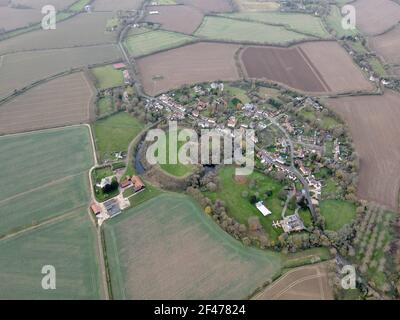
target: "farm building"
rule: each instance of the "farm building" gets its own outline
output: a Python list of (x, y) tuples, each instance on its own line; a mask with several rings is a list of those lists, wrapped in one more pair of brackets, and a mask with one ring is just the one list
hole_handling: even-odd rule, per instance
[(257, 209), (261, 212), (263, 216), (267, 216), (273, 213), (266, 207), (265, 206), (262, 201), (260, 201), (256, 203), (256, 205)]
[(304, 224), (299, 215), (297, 214), (293, 214), (295, 215), (288, 216), (284, 218), (284, 219), (280, 221), (280, 224), (283, 229), (285, 233), (289, 233), (295, 231), (300, 231), (305, 229)]
[(117, 63), (113, 65), (113, 68), (116, 70), (121, 70), (126, 68), (126, 65), (123, 63)]
[(101, 213), (101, 209), (99, 207), (96, 203), (92, 203), (90, 207), (92, 211), (95, 215), (97, 215)]
[(117, 200), (113, 199), (110, 200), (104, 203), (104, 205), (107, 211), (108, 216), (111, 218), (121, 213), (121, 210)]

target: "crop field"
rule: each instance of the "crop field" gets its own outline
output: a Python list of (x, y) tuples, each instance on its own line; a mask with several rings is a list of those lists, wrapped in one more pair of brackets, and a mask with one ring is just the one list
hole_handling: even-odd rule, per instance
[(230, 12), (232, 11), (232, 7), (229, 0), (177, 0), (175, 1), (179, 4), (185, 4), (190, 5), (197, 8), (201, 10), (205, 13), (209, 13)]
[(7, 31), (9, 31), (27, 26), (31, 24), (39, 23), (43, 16), (39, 10), (27, 9), (18, 9), (7, 7), (0, 7), (0, 28), (4, 28)]
[(351, 223), (354, 218), (355, 218), (356, 214), (356, 205), (352, 203), (347, 201), (337, 200), (323, 200), (320, 204), (321, 213), (325, 220), (325, 229), (335, 231), (337, 231), (345, 225)]
[[(354, 63), (349, 55), (335, 42), (330, 41), (328, 42), (309, 42), (296, 46), (288, 48), (260, 47), (247, 47), (241, 54), (241, 59), (248, 77), (271, 80), (299, 90), (311, 92), (344, 92), (364, 90), (372, 90), (373, 87)], [(330, 63), (330, 61), (337, 61), (337, 64)]]
[(90, 70), (96, 79), (96, 87), (100, 89), (106, 89), (120, 86), (124, 86), (124, 81), (123, 74), (121, 70), (115, 70), (112, 65), (107, 65), (105, 66), (97, 67)]
[(384, 58), (385, 62), (392, 64), (400, 64), (400, 25), (394, 29), (382, 35), (374, 37), (371, 37), (369, 43), (372, 49)]
[(139, 72), (140, 72), (145, 91), (152, 96), (181, 86), (187, 84), (220, 80), (234, 81), (240, 78), (235, 63), (234, 56), (239, 46), (231, 44), (203, 43), (198, 43), (159, 53), (146, 57), (137, 60)]
[(111, 159), (114, 152), (127, 151), (130, 143), (145, 126), (137, 120), (137, 119), (125, 112), (121, 112), (97, 121), (94, 125), (94, 131), (96, 142), (96, 148), (99, 154), (100, 159)]
[(93, 163), (93, 158), (92, 154), (88, 128), (85, 126), (78, 126), (69, 128), (48, 130), (34, 133), (22, 134), (0, 137), (0, 162), (2, 166), (0, 173), (0, 179), (2, 183), (0, 187), (0, 201), (3, 203), (12, 198), (26, 194), (53, 183), (64, 178), (80, 174), (89, 170)]
[[(0, 259), (0, 278), (2, 282), (0, 293), (0, 299), (101, 299), (100, 274), (96, 256), (95, 230), (89, 220), (86, 208), (72, 213), (62, 221), (53, 222), (0, 241), (0, 248), (2, 259)], [(56, 268), (56, 290), (43, 290), (41, 286), (43, 276), (42, 272), (42, 266), (51, 265)]]
[[(49, 0), (14, 0), (11, 2), (15, 5), (20, 5), (29, 7), (35, 9), (40, 9), (44, 6), (49, 4)], [(67, 9), (70, 5), (77, 1), (78, 0), (52, 0), (51, 3), (57, 10)]]
[(395, 25), (400, 21), (400, 5), (390, 0), (358, 0), (354, 3), (351, 4), (355, 6), (357, 14), (357, 28), (363, 32), (369, 35), (377, 35), (382, 33), (388, 30)]
[(0, 218), (2, 222), (0, 226), (0, 237), (27, 227), (33, 226), (50, 218), (65, 214), (80, 208), (86, 207), (89, 201), (89, 188), (87, 172), (66, 177), (56, 181), (23, 194), (0, 201)]
[(292, 31), (298, 32), (317, 37), (322, 38), (326, 38), (330, 37), (322, 22), (320, 18), (312, 15), (296, 13), (272, 12), (261, 12), (247, 13), (239, 12), (241, 13), (224, 14), (224, 16), (236, 19), (241, 19), (251, 21), (260, 22), (268, 24), (284, 26), (288, 29)]
[(125, 45), (128, 50), (130, 55), (137, 57), (168, 49), (171, 48), (178, 47), (193, 41), (195, 38), (193, 37), (177, 33), (159, 30), (154, 31), (150, 31), (138, 34), (138, 35), (129, 36), (125, 41)]
[(387, 91), (383, 96), (371, 96), (347, 97), (327, 100), (328, 105), (343, 118), (349, 126), (356, 150), (360, 158), (360, 168), (358, 192), (358, 196), (362, 199), (373, 201), (388, 206), (391, 210), (398, 211), (399, 200), (400, 180), (398, 176), (393, 172), (399, 172), (400, 168), (400, 142), (399, 138), (400, 132), (400, 128), (398, 124), (400, 120), (400, 111), (399, 107), (400, 99), (400, 95), (391, 91)]
[(171, 31), (179, 32), (188, 34), (192, 34), (200, 25), (203, 19), (203, 13), (199, 10), (195, 8), (190, 6), (180, 5), (170, 5), (166, 6), (151, 6), (148, 11), (158, 11), (158, 14), (148, 14), (145, 20), (149, 22), (156, 23), (161, 25), (163, 29)]
[(264, 44), (283, 45), (290, 43), (302, 41), (312, 38), (311, 37), (288, 30), (285, 27), (268, 25), (262, 23), (246, 21), (241, 21), (229, 18), (210, 16), (206, 16), (202, 24), (194, 35), (208, 39), (252, 43)]
[(0, 107), (0, 135), (5, 134), (36, 130), (86, 122), (93, 118), (93, 107), (90, 102), (94, 94), (91, 87), (83, 72), (73, 74), (58, 78), (33, 88), (24, 94), (17, 97)]
[(120, 0), (116, 1), (104, 0), (95, 0), (93, 4), (94, 10), (97, 11), (120, 11), (118, 10), (126, 11), (130, 11), (138, 9), (143, 1), (144, 0)]
[(38, 50), (73, 47), (76, 46), (86, 46), (113, 43), (116, 42), (116, 34), (105, 31), (107, 20), (113, 16), (109, 13), (93, 13), (91, 14), (81, 14), (61, 22), (57, 24), (56, 30), (46, 31), (42, 29), (17, 36), (0, 42), (0, 55), (10, 53), (21, 51)]
[(234, 0), (238, 6), (241, 13), (242, 12), (246, 12), (273, 11), (277, 10), (280, 8), (280, 4), (278, 2), (272, 1), (267, 1), (247, 0)]
[(0, 94), (0, 98), (9, 95), (16, 89), (20, 89), (32, 83), (45, 78), (62, 72), (67, 71), (71, 68), (76, 68), (98, 63), (108, 62), (112, 62), (120, 59), (120, 53), (118, 49), (115, 45), (98, 46), (39, 51), (18, 53), (10, 55), (6, 55), (0, 58)]
[(212, 219), (203, 213), (201, 209), (187, 196), (175, 194), (163, 194), (105, 223), (105, 233), (107, 256), (111, 269), (112, 294), (115, 299), (241, 299), (245, 298), (264, 282), (272, 278), (280, 271), (281, 261), (278, 254), (246, 247), (221, 231)]
[(327, 267), (325, 263), (307, 266), (294, 269), (288, 272), (269, 286), (261, 293), (253, 298), (257, 300), (333, 300), (333, 293), (330, 288)]

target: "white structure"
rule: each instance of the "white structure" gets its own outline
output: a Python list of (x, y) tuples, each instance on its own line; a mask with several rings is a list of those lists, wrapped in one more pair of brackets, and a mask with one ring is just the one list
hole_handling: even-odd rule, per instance
[(267, 216), (272, 214), (272, 213), (269, 209), (265, 207), (262, 201), (260, 201), (256, 203), (256, 205), (257, 209), (261, 212), (263, 216)]

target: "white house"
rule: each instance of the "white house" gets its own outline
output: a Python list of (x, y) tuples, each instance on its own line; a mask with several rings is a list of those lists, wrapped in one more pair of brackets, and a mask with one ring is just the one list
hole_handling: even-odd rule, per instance
[(267, 208), (265, 206), (262, 201), (260, 201), (256, 203), (256, 206), (259, 211), (264, 215), (262, 216), (267, 216), (272, 214), (272, 212)]

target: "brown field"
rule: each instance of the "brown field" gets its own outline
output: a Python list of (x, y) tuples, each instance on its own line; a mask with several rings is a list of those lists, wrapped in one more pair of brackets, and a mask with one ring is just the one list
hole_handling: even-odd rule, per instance
[(379, 36), (371, 37), (369, 43), (372, 49), (379, 55), (383, 57), (386, 63), (395, 64), (400, 64), (400, 25), (389, 32)]
[(106, 45), (100, 46), (63, 49), (17, 53), (0, 57), (0, 98), (13, 93), (14, 89), (20, 89), (34, 82), (59, 73), (70, 70), (70, 68), (86, 66), (92, 64), (110, 61), (115, 61), (120, 59), (120, 53), (118, 49), (115, 45)]
[(288, 272), (269, 286), (262, 292), (253, 298), (257, 300), (333, 300), (333, 294), (329, 284), (326, 264), (320, 264), (316, 265), (312, 265), (294, 269)]
[(186, 4), (200, 9), (205, 13), (216, 12), (214, 13), (223, 12), (230, 12), (232, 11), (232, 7), (229, 1), (230, 0), (177, 0), (175, 1), (179, 4)]
[[(75, 0), (50, 0), (52, 1), (46, 0), (13, 0), (12, 3), (16, 5), (21, 5), (36, 9), (41, 9), (42, 7), (51, 3), (57, 10), (61, 10), (66, 8), (68, 7), (75, 2), (77, 1)], [(6, 3), (9, 0), (5, 0)]]
[(22, 132), (80, 123), (89, 121), (91, 113), (91, 100), (94, 94), (88, 81), (83, 73), (81, 72), (61, 77), (34, 88), (22, 95), (5, 104), (0, 106), (0, 135), (5, 134)]
[(199, 10), (194, 7), (182, 5), (171, 5), (167, 6), (153, 6), (149, 8), (149, 11), (157, 10), (160, 14), (150, 15), (146, 16), (146, 21), (161, 24), (163, 29), (171, 31), (182, 32), (182, 33), (191, 34), (197, 29), (202, 22), (203, 18), (203, 13)]
[(364, 77), (358, 68), (340, 45), (335, 42), (310, 42), (288, 48), (264, 47), (247, 47), (241, 54), (241, 58), (247, 77), (251, 78), (268, 79), (288, 86), (298, 90), (317, 93), (328, 92), (344, 92), (362, 90), (371, 90), (373, 87)]
[(352, 4), (356, 9), (357, 28), (368, 35), (375, 35), (380, 34), (386, 31), (395, 25), (400, 21), (400, 6), (391, 0), (359, 0)]
[(97, 11), (116, 11), (120, 10), (127, 11), (134, 10), (138, 9), (143, 1), (144, 0), (112, 0), (114, 1), (106, 0), (95, 0), (93, 3), (94, 10)]
[(0, 7), (0, 28), (4, 28), (7, 32), (8, 31), (20, 28), (27, 26), (32, 23), (39, 23), (43, 17), (40, 10), (27, 9), (16, 9), (8, 7)]
[(155, 95), (181, 86), (187, 84), (220, 80), (236, 80), (240, 78), (235, 64), (234, 57), (235, 52), (239, 49), (238, 45), (210, 43), (197, 43), (145, 57), (137, 60), (139, 71), (141, 75), (144, 89), (149, 95)]
[(116, 35), (113, 33), (106, 33), (105, 30), (107, 20), (112, 17), (112, 13), (93, 13), (89, 15), (80, 15), (59, 23), (56, 30), (48, 31), (40, 30), (20, 35), (0, 42), (0, 54), (10, 53), (18, 51), (35, 50), (72, 47), (86, 45), (86, 46), (116, 42)]
[(349, 97), (328, 100), (328, 105), (344, 119), (349, 126), (355, 145), (356, 150), (360, 158), (360, 172), (359, 179), (358, 196), (362, 199), (373, 201), (387, 206), (391, 209), (397, 211), (399, 204), (400, 176), (397, 174), (400, 170), (400, 125), (400, 94), (388, 91), (382, 96), (371, 96)]

